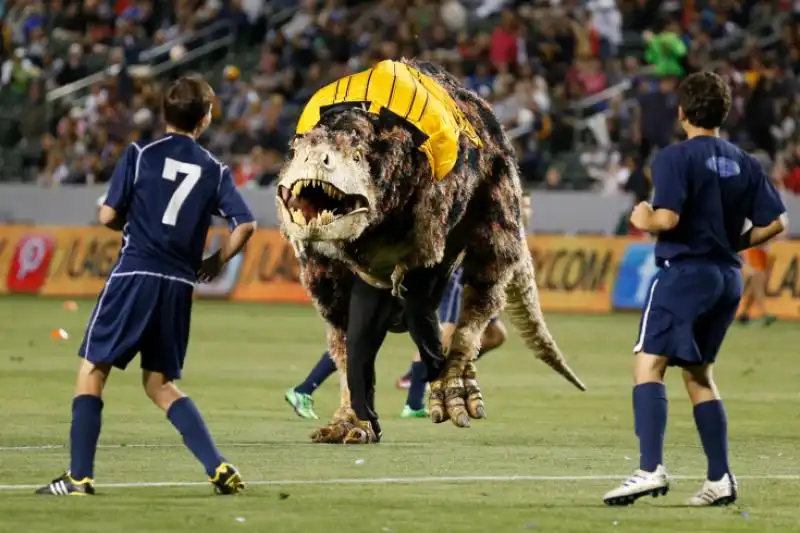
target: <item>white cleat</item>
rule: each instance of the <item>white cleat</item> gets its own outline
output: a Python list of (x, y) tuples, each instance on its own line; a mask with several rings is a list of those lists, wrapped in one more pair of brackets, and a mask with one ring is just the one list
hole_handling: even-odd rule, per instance
[(623, 506), (632, 504), (641, 497), (649, 495), (656, 497), (667, 494), (670, 487), (669, 477), (664, 467), (660, 464), (654, 472), (648, 472), (641, 470), (636, 470), (632, 476), (625, 481), (617, 488), (607, 493), (603, 498), (605, 503), (612, 506)]
[(738, 485), (734, 476), (726, 473), (720, 480), (716, 481), (706, 480), (701, 489), (685, 503), (690, 506), (726, 506), (735, 502), (738, 494)]

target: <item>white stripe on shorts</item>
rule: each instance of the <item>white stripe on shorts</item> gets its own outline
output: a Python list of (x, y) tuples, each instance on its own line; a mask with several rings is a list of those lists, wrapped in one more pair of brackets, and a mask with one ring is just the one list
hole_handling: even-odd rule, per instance
[(642, 350), (646, 335), (646, 330), (655, 289), (658, 282), (657, 278), (653, 283), (650, 290), (647, 303), (643, 315), (642, 324), (640, 330), (640, 334), (637, 342), (633, 349), (634, 354)]

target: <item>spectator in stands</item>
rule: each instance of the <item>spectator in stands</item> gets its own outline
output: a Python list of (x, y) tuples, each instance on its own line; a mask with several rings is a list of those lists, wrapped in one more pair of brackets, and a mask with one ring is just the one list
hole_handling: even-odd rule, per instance
[[(244, 55), (213, 69), (221, 79), (215, 86), (219, 99), (215, 127), (203, 138), (237, 170), (240, 183), (268, 183), (282, 157), (299, 111), (313, 92), (335, 77), (363, 68), (380, 59), (410, 56), (439, 62), (487, 100), (515, 138), (524, 177), (551, 189), (593, 186), (597, 181), (579, 173), (580, 160), (569, 152), (589, 141), (619, 155), (621, 173), (630, 172), (629, 183), (642, 176), (640, 165), (630, 170), (628, 153), (638, 151), (632, 139), (641, 140), (641, 158), (673, 140), (674, 81), (654, 81), (640, 75), (641, 60), (647, 58), (658, 72), (679, 76), (686, 70), (701, 68), (722, 55), (712, 38), (732, 35), (752, 17), (772, 17), (775, 13), (747, 2), (694, 2), (695, 7), (657, 0), (588, 0), (584, 2), (484, 2), (477, 13), (467, 0), (384, 0), (377, 2), (333, 0), (214, 0), (177, 0), (173, 3), (150, 0), (59, 0), (62, 6), (49, 21), (42, 17), (41, 1), (13, 3), (5, 20), (16, 47), (26, 47), (27, 62), (40, 65), (53, 89), (105, 68), (108, 78), (88, 89), (89, 96), (61, 109), (62, 101), (51, 106), (51, 137), (41, 142), (53, 156), (41, 155), (44, 183), (103, 181), (104, 169), (121, 142), (158, 135), (162, 125), (157, 112), (161, 84), (173, 69), (157, 80), (141, 76), (134, 63), (152, 61), (142, 50), (192, 33), (222, 19), (234, 21)], [(785, 104), (767, 118), (765, 104), (774, 93), (760, 63), (745, 64), (731, 57), (727, 75), (735, 90), (728, 130), (734, 140), (764, 145), (768, 129), (778, 155), (794, 135), (793, 121), (799, 111), (790, 92), (782, 88)], [(777, 87), (800, 66), (797, 24), (784, 27), (781, 61), (774, 70)], [(575, 102), (633, 78), (636, 90), (616, 94), (588, 108)], [(297, 7), (283, 26), (265, 29), (277, 12)], [(257, 64), (247, 62), (255, 43), (263, 41)], [(602, 179), (604, 191), (616, 190), (618, 181)], [(752, 122), (760, 112), (764, 131), (754, 129)], [(169, 62), (166, 50), (153, 62)], [(5, 81), (13, 60), (2, 65)], [(758, 46), (747, 50), (747, 56), (757, 57)], [(61, 60), (49, 67), (48, 53)], [(200, 39), (186, 45), (190, 48), (208, 41)], [(51, 34), (41, 29), (49, 26), (58, 28)], [(494, 11), (495, 17), (477, 20)]]
[(595, 28), (599, 35), (598, 54), (600, 58), (605, 59), (616, 57), (618, 52), (619, 47), (622, 42), (622, 17), (620, 11), (617, 6), (615, 0), (589, 0), (587, 7), (591, 14), (591, 26)]
[(676, 85), (676, 79), (669, 77), (665, 77), (653, 83), (642, 80), (638, 86), (636, 120), (634, 124), (634, 141), (639, 147), (639, 158), (644, 161), (648, 158), (653, 149), (665, 147), (671, 143), (675, 137), (675, 126), (677, 115), (677, 103), (675, 91)]
[(69, 48), (67, 59), (58, 71), (55, 78), (57, 84), (60, 86), (68, 85), (86, 77), (90, 73), (84, 62), (83, 46), (78, 43), (73, 43)]
[(40, 70), (26, 56), (24, 48), (17, 48), (12, 57), (4, 62), (2, 66), (2, 73), (0, 73), (0, 83), (3, 89), (7, 88), (18, 95), (23, 95), (27, 94), (32, 81), (40, 74)]
[(762, 65), (757, 74), (758, 78), (748, 100), (745, 113), (745, 119), (748, 125), (748, 132), (755, 145), (769, 154), (770, 158), (774, 158), (778, 150), (777, 140), (773, 134), (773, 128), (778, 122), (778, 110), (785, 96), (785, 89), (777, 78), (777, 68), (771, 60), (766, 60)]
[(646, 61), (654, 66), (658, 76), (672, 76), (680, 78), (685, 75), (685, 60), (687, 53), (687, 47), (680, 35), (681, 31), (680, 23), (673, 19), (666, 22), (664, 30), (656, 34), (648, 30), (644, 32), (643, 36), (648, 45), (645, 54)]

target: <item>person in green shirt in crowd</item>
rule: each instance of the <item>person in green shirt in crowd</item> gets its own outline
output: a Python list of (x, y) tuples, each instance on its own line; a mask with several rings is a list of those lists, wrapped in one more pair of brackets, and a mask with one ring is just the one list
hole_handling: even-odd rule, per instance
[(661, 32), (655, 34), (650, 31), (644, 31), (643, 37), (647, 44), (645, 52), (645, 60), (656, 68), (655, 76), (673, 76), (681, 78), (686, 74), (684, 63), (688, 52), (687, 47), (680, 34), (681, 30), (678, 21), (670, 21)]

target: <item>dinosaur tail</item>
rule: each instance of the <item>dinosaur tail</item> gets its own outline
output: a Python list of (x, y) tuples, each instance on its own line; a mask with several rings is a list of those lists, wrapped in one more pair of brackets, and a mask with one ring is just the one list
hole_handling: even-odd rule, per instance
[(565, 378), (579, 389), (585, 391), (586, 387), (568, 365), (555, 342), (545, 322), (540, 305), (537, 286), (535, 281), (533, 264), (531, 256), (528, 252), (518, 266), (511, 281), (506, 289), (507, 302), (505, 310), (512, 323), (522, 336), (527, 347), (532, 350), (536, 357), (544, 362)]

